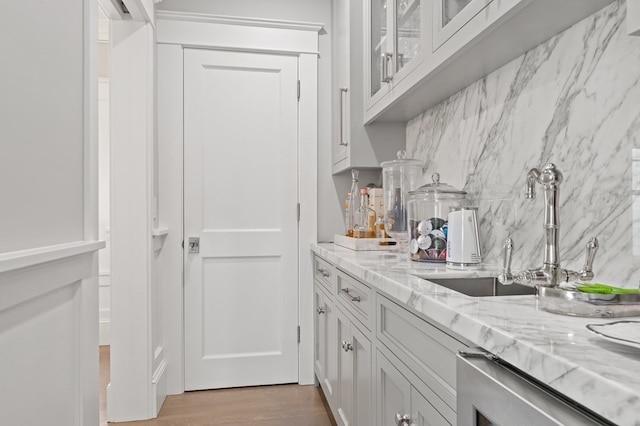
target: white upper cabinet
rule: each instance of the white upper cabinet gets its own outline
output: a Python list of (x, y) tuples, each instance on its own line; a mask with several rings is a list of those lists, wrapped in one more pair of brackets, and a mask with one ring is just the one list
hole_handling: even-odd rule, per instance
[(366, 0), (368, 8), (365, 18), (368, 23), (364, 37), (368, 47), (364, 60), (367, 67), (364, 122), (387, 121), (406, 122), (493, 71), (608, 4), (613, 0)]
[(365, 87), (362, 82), (366, 67), (363, 62), (364, 50), (363, 34), (366, 30), (364, 24), (365, 0), (356, 1), (350, 0), (332, 0), (333, 12), (333, 29), (332, 50), (333, 54), (332, 97), (332, 128), (332, 174), (338, 174), (354, 168), (363, 169), (377, 169), (382, 161), (396, 158), (396, 152), (405, 147), (405, 127), (397, 123), (388, 123), (365, 126), (364, 119), (364, 111)]
[(365, 35), (366, 51), (366, 104), (368, 108), (387, 96), (394, 86), (419, 65), (424, 58), (426, 46), (425, 37), (428, 26), (428, 18), (423, 5), (429, 2), (422, 0), (369, 0), (367, 10), (368, 34)]

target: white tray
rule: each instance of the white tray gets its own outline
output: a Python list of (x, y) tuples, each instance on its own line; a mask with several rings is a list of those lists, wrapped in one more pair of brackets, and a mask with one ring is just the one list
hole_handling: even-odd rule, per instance
[[(337, 234), (334, 237), (334, 244), (354, 250), (361, 251), (374, 251), (393, 250), (396, 246), (396, 240), (391, 238), (355, 238)], [(382, 243), (393, 243), (390, 245)]]

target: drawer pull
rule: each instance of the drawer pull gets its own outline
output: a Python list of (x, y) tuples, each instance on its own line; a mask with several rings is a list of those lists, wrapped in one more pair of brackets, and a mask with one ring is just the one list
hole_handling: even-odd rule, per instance
[(318, 306), (316, 310), (318, 315), (325, 314), (326, 312), (324, 308), (319, 306)]
[(349, 296), (352, 302), (360, 302), (361, 300), (360, 296), (352, 296), (350, 293), (350, 289), (348, 288), (343, 288), (342, 291), (343, 292), (348, 296)]
[(322, 268), (317, 268), (318, 272), (324, 277), (330, 277), (330, 272)]
[(353, 351), (353, 346), (350, 342), (346, 341), (342, 341), (342, 349), (346, 352)]
[(412, 422), (409, 415), (407, 414), (401, 415), (400, 413), (396, 413), (395, 417), (395, 421), (397, 426), (415, 426), (415, 423)]

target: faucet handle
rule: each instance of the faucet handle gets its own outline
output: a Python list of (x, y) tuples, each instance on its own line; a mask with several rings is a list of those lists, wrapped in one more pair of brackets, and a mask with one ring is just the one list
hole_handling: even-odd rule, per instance
[(593, 264), (595, 256), (598, 249), (599, 245), (597, 238), (593, 237), (589, 241), (586, 246), (585, 263), (582, 269), (577, 272), (569, 270), (561, 270), (564, 281), (569, 282), (574, 280), (587, 281), (594, 279)]
[(513, 241), (510, 237), (505, 240), (503, 247), (503, 273), (498, 276), (498, 280), (501, 284), (506, 285), (511, 285), (514, 281), (514, 277), (511, 271), (511, 266), (513, 247)]
[(580, 275), (580, 279), (584, 281), (593, 279), (594, 275), (593, 270), (593, 264), (596, 253), (599, 247), (598, 238), (592, 237), (587, 244), (586, 247), (585, 263), (582, 269), (579, 273)]

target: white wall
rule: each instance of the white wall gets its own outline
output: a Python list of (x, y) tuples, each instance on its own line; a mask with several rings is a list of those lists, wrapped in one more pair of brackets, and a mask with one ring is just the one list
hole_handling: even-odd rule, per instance
[(0, 98), (0, 192), (2, 207), (0, 211), (0, 352), (2, 360), (0, 387), (0, 421), (4, 424), (46, 424), (83, 425), (98, 424), (98, 355), (97, 248), (97, 196), (97, 73), (94, 63), (97, 47), (97, 7), (93, 2), (81, 0), (58, 0), (34, 2), (4, 1), (0, 16), (2, 63), (0, 70), (2, 93)]
[[(0, 108), (0, 135), (2, 147), (0, 158), (0, 193), (2, 197), (0, 228), (0, 253), (79, 240), (83, 239), (83, 86), (82, 52), (83, 48), (81, 2), (66, 0), (58, 8), (47, 2), (31, 9), (21, 6), (22, 2), (5, 2), (0, 19), (2, 26), (0, 81), (3, 81)], [(66, 14), (71, 15), (66, 19), (52, 19)]]
[(319, 41), (318, 82), (318, 223), (318, 241), (332, 240), (335, 233), (343, 231), (342, 201), (350, 186), (350, 175), (346, 174), (335, 177), (331, 175), (331, 4), (331, 0), (233, 0), (165, 0), (157, 5), (158, 9), (232, 16), (296, 21), (320, 23), (324, 25), (324, 31), (320, 33)]

